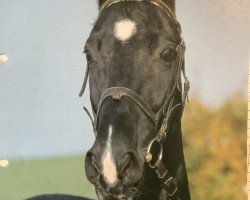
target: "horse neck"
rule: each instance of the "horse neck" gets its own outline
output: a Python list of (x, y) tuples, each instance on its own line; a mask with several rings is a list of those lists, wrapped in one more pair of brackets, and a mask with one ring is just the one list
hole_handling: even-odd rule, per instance
[(169, 132), (167, 136), (166, 143), (164, 146), (164, 154), (163, 161), (167, 168), (171, 176), (176, 177), (178, 182), (178, 196), (180, 200), (190, 200), (190, 196), (188, 184), (188, 180), (187, 175), (185, 162), (183, 148), (182, 136), (181, 123), (181, 118), (179, 117), (173, 117)]
[[(185, 163), (183, 150), (182, 139), (181, 123), (180, 119), (173, 118), (169, 132), (164, 147), (164, 151), (163, 162), (171, 176), (176, 177), (178, 182), (178, 200), (190, 200), (189, 188), (188, 187), (188, 182)], [(143, 193), (138, 200), (169, 200), (169, 199), (165, 190), (161, 189), (161, 185), (155, 175), (155, 172), (147, 168), (145, 174), (147, 175), (146, 182), (146, 186)]]
[(168, 131), (164, 146), (164, 152), (163, 161), (167, 166), (167, 167), (171, 174), (175, 175), (180, 164), (184, 159), (183, 149), (182, 138), (181, 122), (180, 119), (176, 119), (175, 116), (172, 120), (169, 131)]

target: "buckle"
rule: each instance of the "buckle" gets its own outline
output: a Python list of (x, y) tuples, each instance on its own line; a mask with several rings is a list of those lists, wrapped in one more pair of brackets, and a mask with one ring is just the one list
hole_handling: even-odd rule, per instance
[(177, 184), (176, 180), (172, 177), (168, 178), (164, 183), (163, 186), (164, 188), (167, 192), (167, 194), (169, 197), (173, 197), (177, 191)]

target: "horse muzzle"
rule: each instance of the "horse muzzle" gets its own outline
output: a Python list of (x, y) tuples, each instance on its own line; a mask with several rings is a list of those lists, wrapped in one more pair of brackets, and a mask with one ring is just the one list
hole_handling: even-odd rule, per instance
[(101, 151), (99, 151), (100, 147), (96, 146), (89, 150), (86, 156), (85, 163), (85, 169), (86, 175), (89, 181), (95, 185), (99, 184), (106, 189), (113, 189), (122, 186), (128, 187), (132, 185), (132, 186), (139, 182), (142, 177), (143, 173), (143, 162), (137, 152), (130, 149), (125, 149), (124, 153), (118, 152), (120, 155), (115, 152), (110, 152), (108, 148)]

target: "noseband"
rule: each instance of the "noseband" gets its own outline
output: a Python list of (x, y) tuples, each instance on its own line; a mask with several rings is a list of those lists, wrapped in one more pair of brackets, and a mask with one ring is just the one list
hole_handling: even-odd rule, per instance
[[(148, 119), (154, 123), (155, 127), (155, 137), (151, 141), (147, 149), (147, 153), (145, 159), (149, 166), (151, 168), (156, 172), (157, 176), (161, 183), (163, 188), (165, 189), (169, 197), (172, 197), (172, 199), (176, 199), (177, 187), (177, 179), (170, 176), (167, 169), (162, 161), (163, 153), (163, 146), (165, 139), (166, 141), (168, 130), (169, 132), (170, 119), (172, 115), (177, 108), (181, 107), (183, 112), (185, 105), (186, 100), (188, 100), (188, 93), (190, 86), (188, 79), (185, 73), (185, 64), (184, 62), (185, 46), (183, 38), (180, 43), (176, 48), (177, 55), (177, 59), (175, 60), (175, 64), (177, 67), (175, 73), (175, 80), (174, 85), (170, 93), (165, 99), (163, 104), (159, 110), (155, 113), (150, 107), (137, 93), (130, 89), (125, 87), (112, 87), (105, 90), (102, 95), (99, 101), (97, 112), (95, 118), (93, 119), (89, 111), (84, 107), (85, 112), (86, 111), (92, 122), (93, 129), (96, 136), (99, 121), (100, 111), (102, 106), (104, 102), (107, 98), (111, 98), (116, 101), (120, 101), (124, 98), (128, 99), (132, 102), (146, 115)], [(165, 11), (168, 15), (172, 21), (177, 27), (178, 32), (181, 34), (181, 29), (180, 25), (171, 9), (161, 0), (150, 0), (151, 3), (159, 7)], [(144, 0), (107, 0), (101, 5), (100, 9), (100, 13), (106, 8), (116, 3), (123, 2), (140, 2)], [(86, 87), (87, 80), (89, 71), (89, 67), (87, 66), (84, 80), (79, 96), (82, 96)], [(178, 91), (182, 96), (182, 101), (179, 103), (175, 103), (175, 91)], [(183, 96), (181, 89), (179, 87), (181, 80), (181, 73), (185, 79), (184, 83)], [(157, 147), (158, 150), (157, 153), (153, 153), (153, 149)]]

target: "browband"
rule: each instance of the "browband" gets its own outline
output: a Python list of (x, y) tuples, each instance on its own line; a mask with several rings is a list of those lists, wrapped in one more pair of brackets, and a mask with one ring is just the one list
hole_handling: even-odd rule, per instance
[[(161, 0), (150, 0), (148, 1), (155, 5), (159, 7), (165, 11), (166, 11), (170, 18), (175, 19), (173, 20), (177, 21), (176, 18), (175, 14), (168, 5)], [(125, 2), (141, 2), (145, 0), (108, 0), (103, 3), (102, 3), (100, 7), (99, 12), (100, 13), (106, 8), (116, 3)]]

